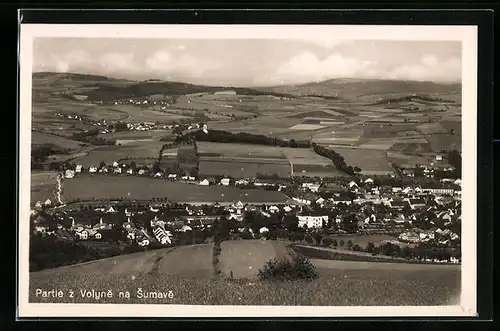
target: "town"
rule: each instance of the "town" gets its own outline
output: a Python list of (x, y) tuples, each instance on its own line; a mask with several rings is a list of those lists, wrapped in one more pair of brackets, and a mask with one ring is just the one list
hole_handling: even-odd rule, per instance
[[(103, 164), (85, 169), (80, 165), (67, 169), (58, 176), (58, 184), (62, 190), (62, 182), (68, 182), (80, 176), (149, 176), (158, 181), (182, 182), (194, 186), (233, 186), (243, 189), (253, 188), (265, 191), (279, 191), (291, 199), (270, 203), (257, 203), (237, 201), (218, 202), (211, 204), (202, 203), (170, 202), (161, 196), (148, 201), (124, 199), (115, 201), (95, 200), (79, 200), (66, 203), (49, 200), (36, 202), (32, 214), (33, 235), (43, 238), (52, 237), (85, 245), (89, 247), (111, 246), (124, 247), (124, 252), (173, 246), (205, 243), (211, 241), (218, 231), (226, 232), (231, 239), (272, 239), (331, 247), (373, 254), (377, 251), (374, 243), (370, 242), (365, 247), (355, 244), (356, 238), (370, 236), (386, 236), (393, 239), (382, 240), (379, 244), (385, 247), (392, 246), (391, 255), (420, 261), (460, 263), (461, 224), (460, 179), (442, 179), (431, 185), (414, 185), (418, 181), (412, 176), (397, 180), (392, 176), (361, 177), (357, 180), (324, 178), (262, 179), (255, 178), (237, 179), (221, 176), (217, 178), (200, 178), (178, 173), (165, 173), (157, 169), (138, 168), (133, 164), (119, 164), (115, 162), (110, 165)], [(456, 253), (432, 258), (424, 254), (408, 253), (409, 249), (421, 248), (425, 250), (447, 249)]]

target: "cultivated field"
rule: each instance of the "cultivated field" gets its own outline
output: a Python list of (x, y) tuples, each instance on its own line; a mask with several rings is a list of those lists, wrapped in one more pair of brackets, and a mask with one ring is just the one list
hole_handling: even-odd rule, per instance
[(158, 140), (162, 138), (169, 137), (173, 137), (171, 130), (150, 130), (148, 131), (122, 131), (114, 132), (103, 134), (98, 135), (98, 137), (108, 140), (126, 140), (128, 141), (149, 139), (152, 140)]
[(386, 152), (375, 150), (356, 148), (344, 148), (334, 147), (333, 149), (338, 153), (344, 157), (345, 161), (348, 165), (357, 166), (362, 169), (362, 173), (368, 174), (372, 174), (391, 173), (393, 170), (389, 163), (385, 153)]
[(197, 142), (198, 152), (202, 157), (221, 157), (219, 156), (227, 157), (248, 158), (271, 159), (282, 160), (286, 158), (284, 152), (285, 149), (280, 147), (245, 144), (215, 143), (211, 142)]
[(86, 145), (85, 143), (69, 139), (59, 136), (53, 135), (55, 134), (44, 133), (36, 131), (31, 131), (31, 139), (32, 145), (52, 145), (59, 149), (66, 150), (70, 150), (77, 149), (81, 147)]
[(127, 199), (150, 200), (153, 198), (167, 197), (170, 202), (201, 203), (230, 202), (240, 200), (243, 202), (253, 203), (264, 202), (275, 203), (288, 201), (288, 197), (280, 192), (255, 189), (242, 190), (236, 187), (226, 187), (217, 185), (211, 186), (202, 186), (145, 177), (125, 176), (97, 175), (92, 177), (83, 175), (70, 179), (64, 181), (64, 200), (70, 202), (77, 199), (84, 200), (100, 199), (105, 200), (109, 200), (123, 198)]
[(245, 158), (230, 158), (208, 157), (201, 157), (199, 164), (199, 174), (203, 176), (214, 176), (219, 175), (230, 176), (234, 178), (246, 178), (255, 177), (259, 174), (273, 175), (277, 175), (281, 178), (286, 178), (291, 176), (291, 167), (287, 160), (270, 160), (254, 158), (247, 159)]
[(155, 141), (141, 141), (143, 142), (130, 143), (122, 145), (104, 146), (97, 147), (91, 151), (86, 155), (79, 157), (74, 160), (75, 164), (80, 164), (85, 167), (94, 166), (99, 166), (100, 162), (102, 161), (109, 165), (116, 161), (125, 160), (142, 159), (140, 160), (150, 159), (152, 164), (157, 160), (160, 151), (165, 142)]
[(56, 187), (56, 182), (57, 172), (31, 172), (31, 205), (33, 205), (38, 201), (44, 202), (46, 199), (50, 199), (54, 202), (54, 194)]
[(260, 268), (268, 261), (274, 258), (279, 259), (290, 256), (290, 251), (286, 246), (276, 241), (260, 240), (236, 240), (234, 241), (224, 241), (221, 245), (221, 252), (219, 258), (219, 263), (220, 269), (225, 277), (230, 277), (232, 271), (233, 278), (255, 279)]

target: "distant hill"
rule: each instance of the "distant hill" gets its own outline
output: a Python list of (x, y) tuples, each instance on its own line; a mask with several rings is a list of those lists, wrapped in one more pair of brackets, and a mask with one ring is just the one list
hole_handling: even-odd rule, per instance
[(261, 91), (249, 88), (240, 87), (204, 86), (180, 82), (160, 81), (155, 79), (144, 81), (134, 81), (119, 79), (114, 79), (102, 76), (89, 75), (74, 73), (59, 73), (42, 72), (33, 74), (33, 87), (36, 93), (38, 89), (47, 90), (47, 83), (55, 92), (65, 88), (71, 93), (77, 94), (83, 90), (88, 97), (87, 100), (92, 101), (109, 101), (117, 99), (140, 97), (160, 94), (172, 96), (176, 96), (199, 93), (212, 93), (232, 90), (241, 95), (260, 95), (267, 94), (279, 97), (292, 97), (288, 94), (270, 91)]
[(350, 99), (368, 96), (379, 95), (399, 97), (412, 94), (427, 95), (452, 95), (461, 94), (461, 83), (445, 84), (429, 82), (368, 79), (332, 79), (326, 81), (310, 83), (305, 84), (258, 88), (259, 90), (290, 94), (297, 96), (326, 96), (335, 97), (343, 99)]
[(65, 89), (74, 94), (84, 91), (90, 101), (109, 101), (124, 98), (140, 97), (158, 94), (174, 96), (199, 93), (212, 93), (232, 90), (241, 95), (270, 95), (289, 98), (300, 97), (316, 97), (334, 100), (358, 100), (370, 103), (378, 102), (384, 99), (413, 97), (417, 93), (419, 98), (430, 98), (436, 101), (437, 97), (446, 100), (446, 96), (456, 96), (461, 94), (461, 83), (443, 84), (428, 82), (365, 79), (335, 79), (324, 81), (304, 84), (269, 87), (257, 87), (247, 88), (243, 87), (209, 86), (198, 85), (180, 82), (166, 81), (160, 81), (156, 79), (152, 79), (145, 81), (136, 81), (121, 79), (116, 79), (103, 76), (72, 73), (39, 72), (33, 74), (33, 86), (35, 91), (51, 89), (58, 91)]

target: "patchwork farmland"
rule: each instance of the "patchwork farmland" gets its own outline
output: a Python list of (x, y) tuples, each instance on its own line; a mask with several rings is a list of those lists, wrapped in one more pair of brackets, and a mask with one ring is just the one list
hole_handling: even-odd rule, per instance
[(88, 176), (82, 175), (69, 180), (64, 180), (64, 199), (67, 203), (78, 200), (114, 200), (118, 199), (139, 200), (151, 200), (154, 198), (166, 198), (171, 202), (179, 202), (198, 204), (205, 203), (242, 201), (248, 203), (283, 203), (289, 200), (287, 196), (280, 192), (274, 191), (267, 191), (256, 189), (248, 189), (244, 190), (236, 187), (214, 186), (201, 186), (194, 184), (190, 184), (146, 177), (139, 177), (129, 176), (125, 177), (104, 175)]

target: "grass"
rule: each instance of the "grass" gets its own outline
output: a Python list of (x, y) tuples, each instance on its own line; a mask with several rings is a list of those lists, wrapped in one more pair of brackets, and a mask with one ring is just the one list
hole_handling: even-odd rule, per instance
[(206, 154), (209, 155), (218, 155), (228, 157), (262, 158), (277, 159), (285, 159), (284, 148), (272, 146), (266, 146), (247, 144), (235, 144), (207, 142), (199, 141), (201, 142), (197, 142), (198, 152), (202, 155)]
[(335, 151), (344, 157), (345, 161), (348, 165), (357, 166), (361, 168), (364, 172), (375, 171), (392, 171), (384, 151), (356, 148), (334, 148)]
[(281, 161), (260, 160), (256, 158), (252, 159), (218, 159), (217, 157), (202, 158), (199, 163), (199, 174), (203, 176), (210, 176), (221, 175), (230, 176), (236, 178), (242, 178), (255, 177), (259, 174), (263, 174), (272, 175), (276, 174), (280, 177), (289, 177), (291, 170), (289, 163), (285, 160)]
[(31, 139), (32, 145), (41, 145), (48, 144), (53, 145), (61, 149), (77, 149), (85, 145), (84, 143), (77, 141), (54, 135), (54, 134), (45, 133), (36, 131), (32, 131), (31, 135)]
[(224, 241), (221, 245), (222, 250), (219, 258), (221, 270), (224, 276), (229, 277), (232, 271), (234, 278), (253, 279), (257, 277), (258, 270), (265, 265), (266, 262), (274, 258), (279, 259), (290, 256), (290, 251), (282, 244), (278, 242), (265, 240), (237, 240), (233, 241)]
[(54, 195), (56, 182), (57, 172), (31, 172), (31, 204), (34, 205), (38, 201), (44, 202), (47, 198), (48, 199), (54, 200)]
[(173, 137), (171, 130), (151, 130), (147, 131), (125, 131), (113, 132), (99, 135), (98, 137), (108, 140), (123, 140), (146, 139), (160, 139), (166, 137)]
[(288, 197), (279, 192), (256, 189), (243, 190), (236, 187), (212, 186), (202, 186), (145, 177), (102, 175), (91, 176), (82, 175), (72, 179), (64, 181), (64, 197), (65, 201), (74, 201), (78, 199), (84, 200), (99, 199), (107, 200), (123, 198), (129, 199), (148, 200), (157, 197), (166, 197), (172, 202), (177, 202), (204, 203), (241, 201), (250, 203), (265, 202), (275, 203), (288, 201)]
[(131, 143), (118, 146), (118, 145), (98, 147), (94, 149), (86, 155), (75, 159), (74, 162), (82, 165), (85, 167), (94, 166), (98, 166), (102, 160), (109, 165), (116, 161), (123, 159), (133, 159), (158, 158), (160, 150), (165, 143), (158, 141), (141, 141), (143, 142)]
[[(347, 306), (401, 306), (414, 305), (421, 306), (455, 304), (460, 292), (460, 268), (450, 266), (326, 261), (311, 260), (318, 266), (319, 278), (312, 281), (301, 281), (277, 283), (244, 278), (231, 279), (215, 277), (205, 271), (211, 263), (210, 244), (190, 247), (180, 247), (172, 251), (151, 251), (112, 258), (85, 264), (31, 273), (29, 302), (85, 303), (170, 304), (203, 305), (274, 305)], [(224, 242), (221, 260), (229, 259), (236, 270), (239, 266), (242, 270), (249, 264), (255, 268), (268, 257), (286, 254), (284, 246), (273, 242), (255, 243), (243, 241)], [(174, 298), (158, 299), (142, 299), (137, 297), (138, 287), (145, 292), (153, 291), (172, 292)], [(61, 299), (46, 299), (34, 296), (36, 289), (50, 290), (55, 289), (61, 290), (67, 294)], [(112, 291), (114, 297), (100, 299), (82, 298), (80, 294), (81, 289), (100, 291)], [(130, 299), (120, 298), (118, 292), (130, 291)], [(69, 298), (68, 294), (71, 289), (75, 292), (74, 298)], [(160, 268), (155, 268), (155, 264), (160, 264)], [(243, 263), (234, 262), (243, 259)]]

